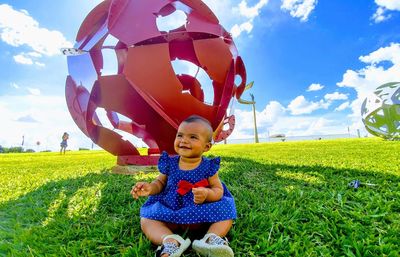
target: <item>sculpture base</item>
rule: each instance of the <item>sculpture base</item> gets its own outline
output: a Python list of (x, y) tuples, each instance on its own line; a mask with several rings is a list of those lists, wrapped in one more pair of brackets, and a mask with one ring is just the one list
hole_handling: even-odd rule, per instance
[(160, 157), (160, 155), (148, 155), (144, 156), (138, 155), (132, 155), (128, 156), (118, 156), (117, 161), (117, 165), (128, 165), (147, 166), (153, 166), (158, 164), (158, 161)]
[(132, 175), (134, 175), (140, 172), (148, 173), (151, 172), (156, 172), (158, 171), (157, 166), (151, 165), (153, 166), (148, 165), (146, 166), (130, 165), (117, 165), (113, 167), (111, 172), (115, 174)]
[(154, 155), (149, 155), (143, 156), (139, 155), (121, 156), (117, 156), (117, 165), (112, 168), (112, 173), (117, 174), (133, 175), (142, 172), (146, 173), (151, 172), (158, 172), (157, 166), (160, 156), (157, 154)]

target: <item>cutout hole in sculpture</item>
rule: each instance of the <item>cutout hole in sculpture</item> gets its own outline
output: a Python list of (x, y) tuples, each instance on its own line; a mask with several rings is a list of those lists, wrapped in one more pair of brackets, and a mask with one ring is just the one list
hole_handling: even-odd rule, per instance
[(378, 128), (380, 129), (380, 130), (384, 132), (388, 132), (388, 128), (386, 124)]
[(235, 109), (235, 105), (237, 102), (236, 98), (234, 96), (230, 101), (229, 106), (226, 112), (228, 115), (226, 116), (230, 116), (234, 115)]
[(68, 70), (76, 84), (84, 87), (90, 92), (94, 84), (97, 79), (97, 73), (92, 59), (90, 53), (86, 53), (81, 55), (68, 57)]
[(124, 121), (127, 122), (132, 123), (132, 120), (129, 118), (119, 113), (117, 113), (117, 116), (120, 121)]
[(371, 123), (375, 123), (376, 122), (375, 118), (371, 116), (371, 117), (368, 118), (368, 122)]
[(174, 30), (181, 27), (185, 25), (187, 20), (187, 16), (186, 13), (180, 10), (175, 10), (174, 12), (168, 15), (164, 16), (158, 16), (156, 19), (156, 24), (159, 31), (170, 32), (168, 31)]
[[(170, 62), (176, 75), (188, 75), (196, 80), (190, 85), (185, 85), (190, 88), (183, 88), (182, 93), (188, 93), (192, 94), (191, 90), (195, 91), (198, 90), (195, 81), (197, 80), (200, 85), (202, 91), (203, 97), (203, 102), (208, 105), (212, 105), (214, 101), (214, 91), (212, 81), (206, 72), (200, 67), (196, 65), (191, 62), (184, 60), (177, 59)], [(196, 98), (201, 101), (197, 96)]]
[(235, 79), (234, 82), (236, 86), (239, 86), (242, 82), (242, 77), (239, 75), (235, 75)]
[(176, 10), (180, 10), (184, 12), (186, 14), (187, 14), (191, 13), (193, 9), (187, 5), (179, 1), (174, 1), (176, 2), (172, 2), (171, 4)]
[[(100, 119), (101, 124), (96, 124), (98, 125), (113, 131), (114, 132), (118, 134), (122, 137), (122, 140), (130, 142), (132, 144), (137, 147), (146, 147), (148, 148), (147, 144), (145, 143), (139, 138), (123, 130), (116, 128), (112, 125), (112, 123), (107, 115), (107, 111), (103, 108), (98, 107), (95, 112), (97, 114), (99, 121)], [(132, 122), (133, 121), (129, 118), (123, 115), (114, 112), (113, 115), (116, 115), (120, 121)]]
[(229, 127), (229, 123), (224, 123), (223, 128), (224, 132), (225, 131), (229, 130), (230, 126)]
[(97, 108), (95, 112), (101, 124), (97, 124), (95, 125), (101, 126), (110, 130), (114, 130), (114, 127), (111, 122), (107, 116), (107, 113), (105, 109), (103, 108)]
[(118, 62), (116, 53), (114, 49), (107, 48), (103, 48), (102, 50), (103, 62), (103, 67), (101, 70), (101, 75), (105, 76), (108, 75), (117, 75), (118, 73)]
[(380, 116), (384, 116), (384, 113), (382, 109), (380, 110), (376, 113), (376, 114)]
[(129, 133), (122, 130), (116, 129), (112, 130), (117, 133), (121, 136), (122, 136), (122, 140), (127, 141), (134, 145), (135, 147), (140, 148), (149, 148), (149, 147), (144, 141), (137, 137)]
[(400, 103), (400, 92), (398, 93), (393, 96), (393, 102)]
[(119, 40), (113, 36), (114, 35), (109, 34), (103, 43), (103, 47), (110, 48), (112, 47), (113, 49), (118, 44)]

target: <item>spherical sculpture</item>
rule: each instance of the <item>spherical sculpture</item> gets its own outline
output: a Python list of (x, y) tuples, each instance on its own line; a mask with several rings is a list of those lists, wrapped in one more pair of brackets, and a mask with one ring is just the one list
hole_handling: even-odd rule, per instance
[(387, 83), (377, 88), (374, 92), (374, 94), (364, 100), (361, 110), (362, 120), (368, 132), (376, 136), (391, 140), (400, 140), (400, 82), (393, 82), (391, 83)]
[[(158, 158), (157, 154), (164, 150), (174, 154), (173, 143), (177, 128), (181, 121), (193, 114), (202, 116), (209, 120), (214, 130), (214, 141), (220, 141), (228, 137), (234, 127), (234, 116), (226, 114), (228, 107), (233, 98), (239, 99), (245, 89), (246, 73), (244, 64), (238, 53), (231, 36), (220, 24), (218, 20), (209, 8), (199, 0), (105, 0), (92, 10), (84, 20), (79, 30), (74, 48), (63, 50), (68, 57), (68, 68), (69, 74), (66, 81), (66, 100), (71, 115), (79, 128), (99, 146), (118, 157), (118, 164), (136, 164), (141, 165), (154, 164)], [(213, 97), (211, 104), (205, 101), (203, 86), (196, 76), (176, 73), (171, 63), (177, 59), (189, 62), (206, 73), (212, 85)], [(162, 31), (157, 25), (157, 18), (171, 15), (178, 11), (186, 15), (186, 21), (184, 25), (169, 31)], [(142, 156), (132, 143), (125, 140), (119, 131), (132, 134), (148, 145), (148, 155)], [(118, 66), (115, 74), (103, 75), (103, 65), (109, 60), (104, 57), (104, 51), (113, 51)], [(105, 126), (104, 117), (100, 117), (97, 109), (105, 109), (107, 122), (113, 127)], [(110, 45), (105, 44), (110, 37), (117, 41)], [(241, 84), (235, 84), (239, 79)]]

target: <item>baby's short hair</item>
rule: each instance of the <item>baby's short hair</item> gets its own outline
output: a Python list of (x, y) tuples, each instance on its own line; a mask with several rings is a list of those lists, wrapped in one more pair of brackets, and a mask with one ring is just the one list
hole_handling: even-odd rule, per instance
[(181, 122), (191, 123), (196, 122), (202, 122), (206, 127), (209, 133), (208, 138), (209, 142), (212, 142), (212, 138), (213, 130), (211, 124), (208, 120), (201, 116), (197, 115), (192, 115), (190, 116)]

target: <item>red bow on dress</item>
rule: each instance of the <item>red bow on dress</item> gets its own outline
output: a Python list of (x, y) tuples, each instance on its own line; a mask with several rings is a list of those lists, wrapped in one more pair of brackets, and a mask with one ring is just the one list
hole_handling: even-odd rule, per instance
[(200, 181), (193, 184), (185, 180), (180, 180), (178, 183), (178, 187), (177, 191), (180, 195), (184, 195), (189, 192), (192, 188), (203, 187), (207, 187), (209, 184), (207, 179), (204, 179)]

